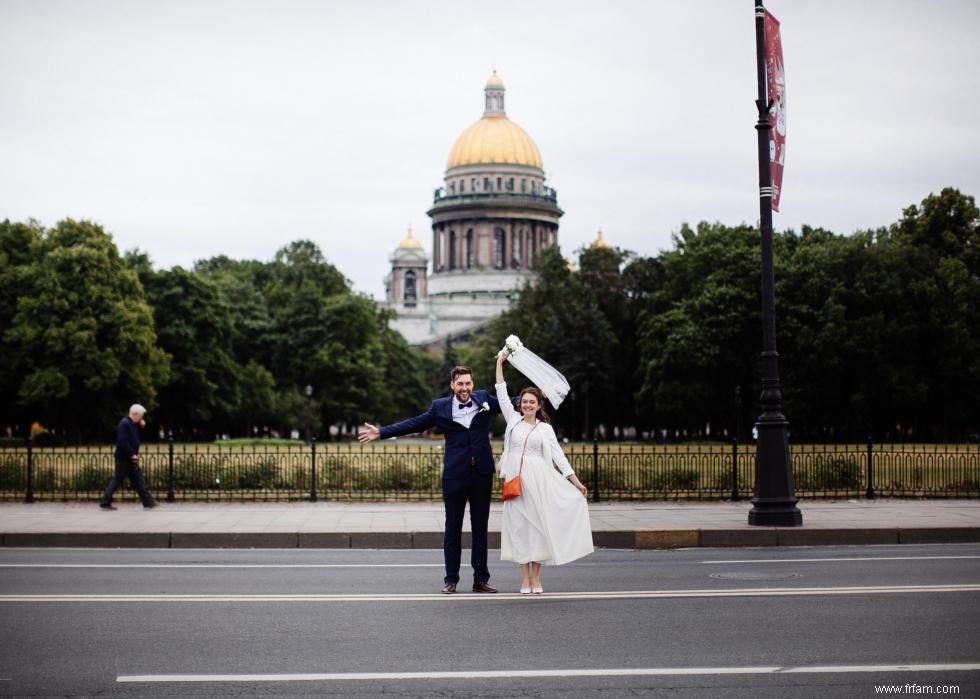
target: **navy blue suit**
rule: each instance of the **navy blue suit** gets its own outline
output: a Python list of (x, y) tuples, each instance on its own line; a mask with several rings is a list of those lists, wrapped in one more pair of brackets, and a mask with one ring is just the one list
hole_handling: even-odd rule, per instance
[(471, 398), (478, 407), (487, 404), (489, 408), (475, 414), (468, 429), (452, 419), (454, 396), (436, 399), (425, 413), (379, 429), (381, 439), (417, 433), (437, 426), (445, 436), (444, 463), (442, 482), (446, 517), (444, 538), (445, 582), (458, 583), (461, 558), (462, 527), (466, 505), (469, 501), (472, 538), (472, 566), (474, 570), (474, 582), (488, 582), (490, 577), (487, 561), (487, 532), (495, 464), (489, 437), (491, 415), (501, 412), (496, 397), (483, 389), (471, 392)]

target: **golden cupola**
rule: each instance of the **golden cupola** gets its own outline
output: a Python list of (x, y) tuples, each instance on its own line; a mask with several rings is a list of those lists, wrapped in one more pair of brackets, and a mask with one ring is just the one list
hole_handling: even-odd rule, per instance
[(537, 146), (525, 130), (506, 116), (504, 105), (505, 86), (495, 70), (485, 85), (485, 110), (481, 119), (464, 130), (451, 148), (447, 162), (447, 170), (467, 165), (515, 165), (531, 167), (543, 170), (542, 158)]
[(406, 237), (398, 244), (398, 249), (421, 249), (422, 247), (421, 243), (414, 236), (411, 228), (409, 226)]
[(602, 230), (600, 227), (598, 230), (596, 239), (593, 242), (590, 247), (594, 249), (597, 248), (601, 248), (612, 249), (608, 242), (604, 239)]

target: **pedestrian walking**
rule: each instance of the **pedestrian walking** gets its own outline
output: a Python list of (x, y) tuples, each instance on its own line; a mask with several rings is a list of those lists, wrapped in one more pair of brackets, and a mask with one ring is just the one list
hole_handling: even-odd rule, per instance
[(114, 492), (122, 483), (127, 477), (132, 487), (137, 493), (144, 507), (148, 509), (156, 506), (156, 502), (147, 487), (140, 463), (139, 447), (140, 443), (139, 428), (145, 426), (144, 418), (146, 410), (141, 404), (134, 404), (130, 407), (128, 415), (121, 420), (117, 427), (116, 434), (115, 461), (115, 472), (100, 500), (100, 508), (104, 510), (113, 510), (118, 509), (111, 504)]

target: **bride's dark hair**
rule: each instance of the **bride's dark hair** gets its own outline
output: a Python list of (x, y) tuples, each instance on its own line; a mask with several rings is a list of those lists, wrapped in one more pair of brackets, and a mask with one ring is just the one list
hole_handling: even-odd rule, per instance
[(539, 403), (539, 407), (535, 416), (540, 421), (550, 424), (550, 418), (545, 408), (545, 399), (543, 394), (539, 388), (533, 386), (522, 389), (519, 395), (517, 403), (519, 409), (521, 400), (525, 394), (529, 393), (535, 396)]

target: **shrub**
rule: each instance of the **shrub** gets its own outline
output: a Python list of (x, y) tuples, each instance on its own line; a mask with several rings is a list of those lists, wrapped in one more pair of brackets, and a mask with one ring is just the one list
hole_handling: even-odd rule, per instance
[(600, 492), (621, 492), (630, 490), (626, 468), (619, 465), (608, 465), (600, 463), (598, 478)]
[(279, 469), (273, 456), (258, 459), (253, 463), (247, 463), (238, 468), (234, 481), (238, 488), (255, 490), (264, 489), (271, 489), (280, 487), (281, 483)]
[[(27, 460), (26, 455), (7, 455), (0, 458), (0, 490), (17, 491), (26, 491), (27, 483)], [(32, 489), (36, 491), (53, 491), (55, 487), (55, 474), (52, 468), (41, 468), (34, 466), (32, 476)]]
[(690, 491), (697, 490), (700, 480), (700, 474), (696, 469), (675, 467), (663, 472), (650, 474), (649, 481), (649, 487), (654, 490), (665, 491)]
[[(174, 467), (174, 490), (206, 490), (219, 489), (222, 485), (219, 481), (221, 475), (216, 461), (195, 454), (175, 456)], [(163, 482), (166, 483), (166, 469), (163, 469)]]
[(954, 492), (980, 492), (980, 480), (970, 479), (969, 478), (961, 481), (947, 483), (943, 490)]
[[(320, 488), (331, 490), (347, 490), (347, 476), (349, 469), (346, 460), (338, 456), (331, 456), (317, 462), (317, 483)], [(304, 467), (302, 477), (305, 487), (309, 488), (309, 467)]]
[(105, 488), (113, 475), (113, 469), (102, 467), (94, 463), (86, 463), (68, 476), (66, 485), (68, 490), (83, 491), (101, 490)]
[(855, 490), (859, 487), (861, 469), (854, 457), (838, 456), (820, 456), (814, 460), (813, 465), (801, 473), (797, 484), (801, 489), (812, 490)]
[(26, 456), (21, 456), (5, 455), (0, 460), (0, 489), (7, 490), (20, 490), (26, 488)]
[(730, 492), (731, 489), (732, 479), (731, 473), (717, 473), (712, 476), (709, 489), (713, 491), (719, 491), (723, 493)]

